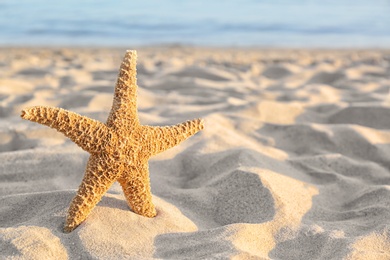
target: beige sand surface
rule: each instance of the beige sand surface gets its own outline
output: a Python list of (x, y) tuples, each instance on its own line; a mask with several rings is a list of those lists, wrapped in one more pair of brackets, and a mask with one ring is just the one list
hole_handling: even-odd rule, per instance
[(178, 146), (150, 160), (151, 183), (158, 216), (152, 220), (134, 214), (128, 207), (119, 185), (115, 183), (85, 222), (69, 235), (62, 232), (66, 211), (83, 175), (88, 154), (56, 131), (21, 119), (19, 115), (22, 108), (35, 105), (59, 106), (105, 122), (111, 106), (116, 77), (124, 49), (0, 49), (0, 259), (7, 259), (266, 259), (390, 259), (390, 51), (361, 51), (214, 49), (183, 47), (138, 48), (139, 113), (142, 124), (157, 125), (175, 124), (191, 118), (203, 117), (206, 122), (205, 130)]

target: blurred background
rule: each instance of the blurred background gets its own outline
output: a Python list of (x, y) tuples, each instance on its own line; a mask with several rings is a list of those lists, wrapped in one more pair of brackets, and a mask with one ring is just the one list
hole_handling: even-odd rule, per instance
[(323, 47), (336, 48), (343, 47), (371, 48), (375, 47), (386, 48), (390, 47), (390, 0), (336, 0), (322, 1), (300, 0), (291, 1), (283, 0), (231, 0), (223, 1), (209, 0), (187, 1), (172, 0), (160, 1), (155, 0), (135, 1), (69, 0), (60, 2), (47, 0), (0, 0), (0, 46), (116, 46), (172, 44), (216, 46), (302, 47)]

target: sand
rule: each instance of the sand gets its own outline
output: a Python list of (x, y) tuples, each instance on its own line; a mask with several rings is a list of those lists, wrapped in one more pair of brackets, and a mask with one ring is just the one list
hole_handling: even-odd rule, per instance
[(88, 154), (55, 130), (21, 119), (19, 115), (22, 108), (37, 105), (58, 106), (105, 122), (111, 106), (116, 76), (125, 49), (0, 49), (0, 259), (288, 259), (390, 259), (390, 51), (370, 50), (351, 51), (325, 50), (294, 50), (216, 49), (173, 46), (169, 47), (138, 48), (139, 117), (143, 124), (156, 125), (175, 124), (185, 120), (200, 117), (205, 119), (206, 129), (180, 145), (152, 158), (150, 165), (151, 184), (158, 215), (150, 219), (134, 214), (128, 207), (119, 184), (114, 184), (85, 222), (69, 235), (62, 232), (66, 211), (83, 175)]

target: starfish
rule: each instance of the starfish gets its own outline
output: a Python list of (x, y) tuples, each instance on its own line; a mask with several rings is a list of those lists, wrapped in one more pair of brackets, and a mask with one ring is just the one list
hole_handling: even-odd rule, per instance
[(112, 184), (116, 181), (120, 183), (129, 206), (136, 214), (151, 218), (157, 215), (156, 210), (152, 201), (148, 165), (148, 161), (150, 157), (173, 147), (203, 129), (203, 119), (196, 119), (175, 125), (162, 127), (141, 125), (138, 118), (137, 107), (136, 51), (127, 51), (120, 68), (115, 90), (112, 108), (105, 124), (101, 122), (60, 108), (53, 107), (37, 106), (22, 110), (21, 117), (25, 119), (51, 127), (62, 133), (90, 154), (83, 179), (69, 207), (64, 227), (65, 232), (71, 232), (84, 221)]

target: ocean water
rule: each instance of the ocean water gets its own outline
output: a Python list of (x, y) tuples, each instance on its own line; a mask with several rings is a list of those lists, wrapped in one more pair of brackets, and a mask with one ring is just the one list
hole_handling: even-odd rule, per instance
[(172, 44), (217, 46), (304, 47), (356, 47), (360, 48), (373, 47), (390, 48), (390, 0), (328, 0), (323, 1), (309, 0), (228, 0), (224, 1), (210, 0), (187, 1), (171, 0), (159, 1), (155, 0), (133, 1), (73, 0), (60, 1), (38, 0), (0, 0), (0, 46), (118, 46)]

